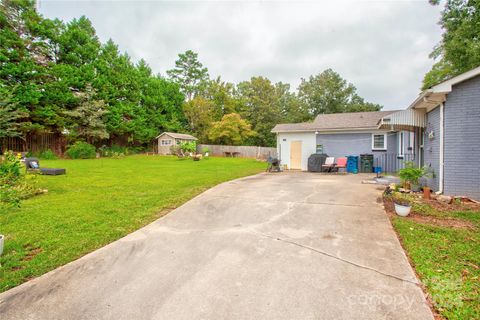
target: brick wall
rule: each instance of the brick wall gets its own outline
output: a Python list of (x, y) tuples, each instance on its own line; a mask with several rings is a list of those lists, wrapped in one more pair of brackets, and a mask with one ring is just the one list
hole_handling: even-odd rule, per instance
[(480, 200), (480, 76), (476, 77), (454, 86), (445, 103), (445, 110), (444, 171), (444, 190), (445, 194), (454, 195), (465, 195)]
[(439, 183), (440, 161), (440, 107), (437, 107), (427, 114), (427, 124), (425, 132), (426, 136), (424, 142), (424, 164), (432, 170), (434, 174), (434, 178), (428, 179), (427, 183), (430, 188), (435, 191), (439, 191)]

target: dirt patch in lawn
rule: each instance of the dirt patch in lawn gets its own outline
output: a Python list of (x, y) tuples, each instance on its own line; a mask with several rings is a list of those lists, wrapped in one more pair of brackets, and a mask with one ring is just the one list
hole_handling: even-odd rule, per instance
[(23, 257), (22, 261), (29, 261), (31, 260), (37, 255), (43, 251), (42, 248), (38, 247), (34, 247), (31, 245), (29, 244), (24, 245), (24, 247), (27, 252), (25, 256)]
[[(476, 229), (475, 225), (471, 222), (466, 220), (458, 219), (450, 217), (438, 217), (420, 214), (413, 211), (404, 219), (409, 219), (414, 221), (418, 223), (437, 226), (446, 227), (466, 229)], [(450, 211), (454, 211), (455, 209), (452, 204), (443, 204), (438, 201), (434, 200), (425, 200), (426, 203), (429, 204), (436, 209), (443, 212)], [(393, 200), (388, 198), (383, 199), (385, 209), (387, 213), (391, 216), (396, 216)], [(459, 204), (459, 208), (455, 210), (465, 210), (465, 206)], [(438, 209), (437, 206), (443, 208), (443, 210)]]

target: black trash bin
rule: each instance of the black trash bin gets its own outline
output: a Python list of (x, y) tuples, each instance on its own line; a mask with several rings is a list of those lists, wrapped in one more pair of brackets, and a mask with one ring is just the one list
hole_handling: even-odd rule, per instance
[(322, 166), (325, 162), (325, 161), (328, 156), (327, 154), (315, 154), (317, 153), (313, 154), (308, 158), (308, 171), (311, 172), (322, 172)]
[(365, 173), (372, 173), (373, 171), (374, 162), (374, 158), (373, 154), (361, 154), (360, 157), (360, 172)]

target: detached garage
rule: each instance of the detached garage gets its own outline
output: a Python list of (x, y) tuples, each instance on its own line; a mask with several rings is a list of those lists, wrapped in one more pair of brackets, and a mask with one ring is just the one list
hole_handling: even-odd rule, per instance
[(281, 132), (277, 134), (277, 152), (281, 160), (281, 164), (286, 166), (290, 169), (303, 170), (307, 170), (308, 157), (315, 152), (316, 138), (315, 132)]

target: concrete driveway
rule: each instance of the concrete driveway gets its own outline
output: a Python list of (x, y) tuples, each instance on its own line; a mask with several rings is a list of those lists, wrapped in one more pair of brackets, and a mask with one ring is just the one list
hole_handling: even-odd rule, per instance
[(76, 261), (0, 295), (0, 311), (1, 319), (201, 319), (428, 319), (433, 318), (412, 270), (382, 207), (377, 200), (381, 193), (375, 185), (361, 185), (362, 175), (334, 176), (298, 172), (277, 174), (262, 174), (225, 183), (207, 191), (154, 223)]

